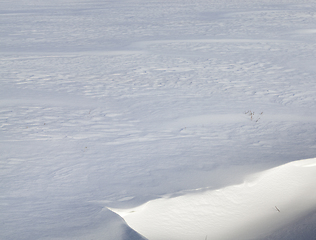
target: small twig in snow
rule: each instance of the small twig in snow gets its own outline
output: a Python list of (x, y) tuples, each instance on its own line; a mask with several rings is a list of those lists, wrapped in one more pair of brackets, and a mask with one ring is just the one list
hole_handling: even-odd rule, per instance
[(276, 210), (279, 212), (280, 212), (279, 208), (275, 206)]

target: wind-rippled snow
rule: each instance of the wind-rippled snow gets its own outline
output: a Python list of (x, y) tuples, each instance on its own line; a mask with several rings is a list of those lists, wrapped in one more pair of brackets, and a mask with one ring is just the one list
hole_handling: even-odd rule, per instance
[(104, 209), (105, 206), (120, 208), (137, 206), (166, 194), (176, 195), (191, 189), (206, 188), (212, 190), (241, 183), (247, 175), (297, 160), (315, 157), (316, 150), (315, 109), (315, 38), (316, 20), (314, 12), (316, 6), (313, 1), (257, 1), (253, 2), (227, 1), (144, 1), (140, 0), (120, 1), (20, 1), (0, 2), (0, 182), (0, 239), (142, 239), (116, 215)]

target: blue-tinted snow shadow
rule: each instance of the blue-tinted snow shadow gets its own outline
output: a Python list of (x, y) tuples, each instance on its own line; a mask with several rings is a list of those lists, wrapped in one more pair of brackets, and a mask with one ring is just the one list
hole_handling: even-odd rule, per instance
[(63, 240), (86, 239), (91, 238), (100, 240), (105, 239), (132, 240), (140, 240), (145, 239), (135, 231), (128, 227), (124, 220), (112, 212), (96, 204), (72, 200), (64, 201), (50, 199), (20, 198), (7, 198), (2, 205), (0, 209), (1, 215), (0, 219), (1, 225), (0, 239), (12, 240), (16, 239), (25, 240), (50, 239), (65, 239)]
[(294, 222), (282, 228), (263, 238), (260, 239), (262, 240), (294, 240), (299, 239), (310, 240), (314, 240), (316, 235), (316, 210), (312, 212), (311, 212)]

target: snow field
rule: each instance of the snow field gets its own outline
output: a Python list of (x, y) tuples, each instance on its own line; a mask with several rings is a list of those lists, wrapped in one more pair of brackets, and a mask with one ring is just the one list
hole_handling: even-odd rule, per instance
[[(210, 1), (144, 1), (140, 0), (122, 1), (24, 1), (1, 1), (0, 6), (0, 187), (0, 239), (56, 239), (143, 239), (129, 228), (121, 218), (104, 207), (132, 208), (163, 196), (179, 196), (193, 189), (225, 189), (242, 183), (247, 175), (276, 167), (296, 160), (315, 157), (315, 95), (315, 39), (316, 19), (314, 13), (316, 7), (313, 1)], [(304, 217), (304, 226), (313, 225), (313, 218)], [(299, 231), (290, 236), (301, 236), (303, 231)], [(276, 213), (272, 206), (271, 213)]]

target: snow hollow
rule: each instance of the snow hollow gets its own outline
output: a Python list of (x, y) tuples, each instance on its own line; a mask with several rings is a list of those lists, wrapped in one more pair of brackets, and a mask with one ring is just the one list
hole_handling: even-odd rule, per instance
[[(222, 0), (147, 0), (62, 0), (0, 1), (0, 240), (133, 240), (150, 239), (165, 240), (178, 239), (203, 240), (218, 237), (225, 239), (315, 239), (316, 211), (315, 181), (316, 133), (316, 3), (312, 0), (261, 0), (256, 1)], [(151, 226), (162, 219), (176, 231)], [(170, 212), (158, 211), (152, 205), (165, 207)], [(149, 219), (140, 229), (136, 223)], [(194, 226), (194, 218), (203, 224)], [(237, 221), (239, 217), (244, 220), (245, 226)]]

